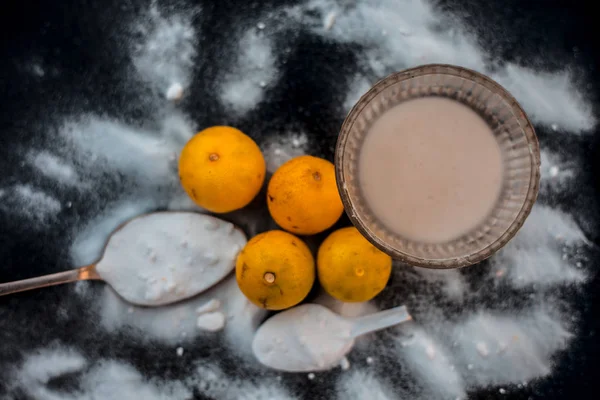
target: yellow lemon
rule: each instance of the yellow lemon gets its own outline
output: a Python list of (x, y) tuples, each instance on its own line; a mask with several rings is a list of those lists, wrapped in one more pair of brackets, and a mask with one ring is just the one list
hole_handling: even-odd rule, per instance
[(236, 278), (240, 289), (251, 302), (262, 308), (273, 310), (282, 310), (293, 306), (301, 302), (311, 290), (315, 280), (315, 264), (313, 256), (306, 244), (294, 235), (278, 230), (273, 230), (258, 235), (251, 239), (237, 257), (236, 266)]
[(318, 251), (317, 262), (318, 279), (324, 290), (332, 296), (344, 302), (360, 302), (367, 301), (373, 298), (383, 290), (387, 284), (391, 273), (392, 261), (391, 257), (379, 250), (363, 237), (354, 226), (337, 230), (330, 234), (321, 245)]
[(337, 189), (334, 165), (327, 160), (311, 156), (301, 156), (292, 159), (281, 166), (273, 175), (269, 183), (267, 191), (267, 202), (270, 213), (277, 224), (284, 229), (293, 233), (304, 235), (316, 234), (325, 230), (333, 225), (340, 217), (343, 211), (343, 205)]
[(214, 126), (201, 131), (186, 144), (181, 153), (179, 160), (179, 175), (182, 186), (195, 203), (208, 210), (217, 213), (224, 213), (242, 208), (252, 201), (261, 189), (265, 177), (266, 167), (264, 158), (257, 144), (249, 137), (239, 130), (229, 126)]

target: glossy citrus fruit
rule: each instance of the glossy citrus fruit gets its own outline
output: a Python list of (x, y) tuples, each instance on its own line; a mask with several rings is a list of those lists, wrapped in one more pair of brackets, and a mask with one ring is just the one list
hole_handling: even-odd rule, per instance
[(237, 257), (236, 266), (236, 278), (240, 289), (251, 302), (262, 308), (273, 310), (282, 310), (293, 306), (301, 302), (311, 290), (315, 280), (315, 263), (311, 252), (304, 242), (292, 234), (278, 230), (272, 230), (258, 235), (251, 239)]
[(334, 166), (331, 162), (324, 159), (311, 156), (299, 156), (283, 164), (273, 175), (269, 183), (267, 193), (267, 202), (270, 213), (277, 224), (284, 229), (295, 234), (307, 235), (319, 233), (332, 226), (340, 217), (343, 211), (343, 205), (337, 189)]
[(337, 230), (330, 234), (320, 246), (317, 257), (317, 269), (319, 281), (324, 290), (332, 296), (344, 302), (362, 302), (370, 300), (382, 291), (387, 284), (391, 273), (392, 261), (391, 257), (379, 250), (363, 237), (354, 226)]
[(264, 158), (257, 144), (248, 136), (236, 128), (225, 126), (215, 126), (206, 129), (195, 135), (184, 147), (179, 158), (179, 175), (182, 186), (196, 204), (212, 212), (223, 213), (242, 208), (252, 201), (261, 189), (265, 177), (266, 167)]

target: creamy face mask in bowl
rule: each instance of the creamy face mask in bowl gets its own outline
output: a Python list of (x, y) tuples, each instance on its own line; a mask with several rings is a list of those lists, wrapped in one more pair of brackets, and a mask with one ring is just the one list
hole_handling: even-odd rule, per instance
[(500, 85), (482, 74), (460, 67), (448, 65), (425, 65), (390, 75), (376, 84), (355, 105), (343, 123), (336, 147), (335, 162), (338, 188), (347, 213), (360, 232), (377, 247), (394, 258), (411, 265), (432, 268), (459, 268), (484, 260), (506, 244), (518, 231), (529, 214), (538, 194), (540, 174), (540, 159), (539, 146), (533, 126), (516, 100)]

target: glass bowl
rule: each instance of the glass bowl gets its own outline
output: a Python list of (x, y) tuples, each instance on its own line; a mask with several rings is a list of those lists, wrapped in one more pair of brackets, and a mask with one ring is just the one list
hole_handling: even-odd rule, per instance
[[(346, 211), (353, 224), (370, 242), (393, 258), (407, 264), (426, 268), (445, 269), (464, 267), (484, 260), (501, 248), (515, 235), (527, 218), (537, 197), (540, 177), (540, 153), (538, 141), (532, 124), (521, 107), (510, 93), (490, 78), (477, 72), (456, 65), (425, 65), (395, 73), (381, 80), (362, 96), (346, 117), (338, 138), (335, 155), (337, 185)], [(492, 210), (484, 220), (468, 232), (445, 242), (427, 243), (408, 239), (391, 230), (377, 218), (369, 207), (359, 185), (359, 162), (361, 147), (372, 125), (382, 114), (402, 102), (426, 96), (440, 96), (460, 102), (478, 113), (492, 130), (502, 153), (503, 171), (500, 194)]]

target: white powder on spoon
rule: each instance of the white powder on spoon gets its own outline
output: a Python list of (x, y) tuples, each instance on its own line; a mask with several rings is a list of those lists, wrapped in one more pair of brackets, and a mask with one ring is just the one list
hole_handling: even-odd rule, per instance
[(252, 346), (253, 352), (260, 362), (272, 368), (285, 371), (296, 372), (326, 370), (339, 364), (341, 360), (353, 347), (354, 340), (351, 336), (352, 326), (350, 322), (336, 315), (324, 307), (311, 304), (306, 304), (285, 311), (272, 317), (260, 327), (256, 333)]
[(293, 372), (303, 372), (324, 370), (332, 368), (340, 364), (345, 356), (353, 347), (355, 337), (386, 328), (411, 319), (404, 307), (395, 308), (359, 318), (346, 318), (334, 313), (327, 308), (317, 304), (304, 304), (284, 311), (270, 318), (260, 326), (255, 335), (252, 347), (255, 356), (264, 365), (279, 370)]
[(238, 252), (242, 249), (246, 242), (244, 234), (230, 223), (208, 215), (183, 212), (165, 212), (150, 214), (133, 219), (113, 234), (107, 244), (102, 260), (98, 263), (96, 268), (101, 277), (111, 285), (117, 293), (131, 303), (145, 305), (162, 305), (175, 302), (202, 292), (218, 282), (233, 270)]

